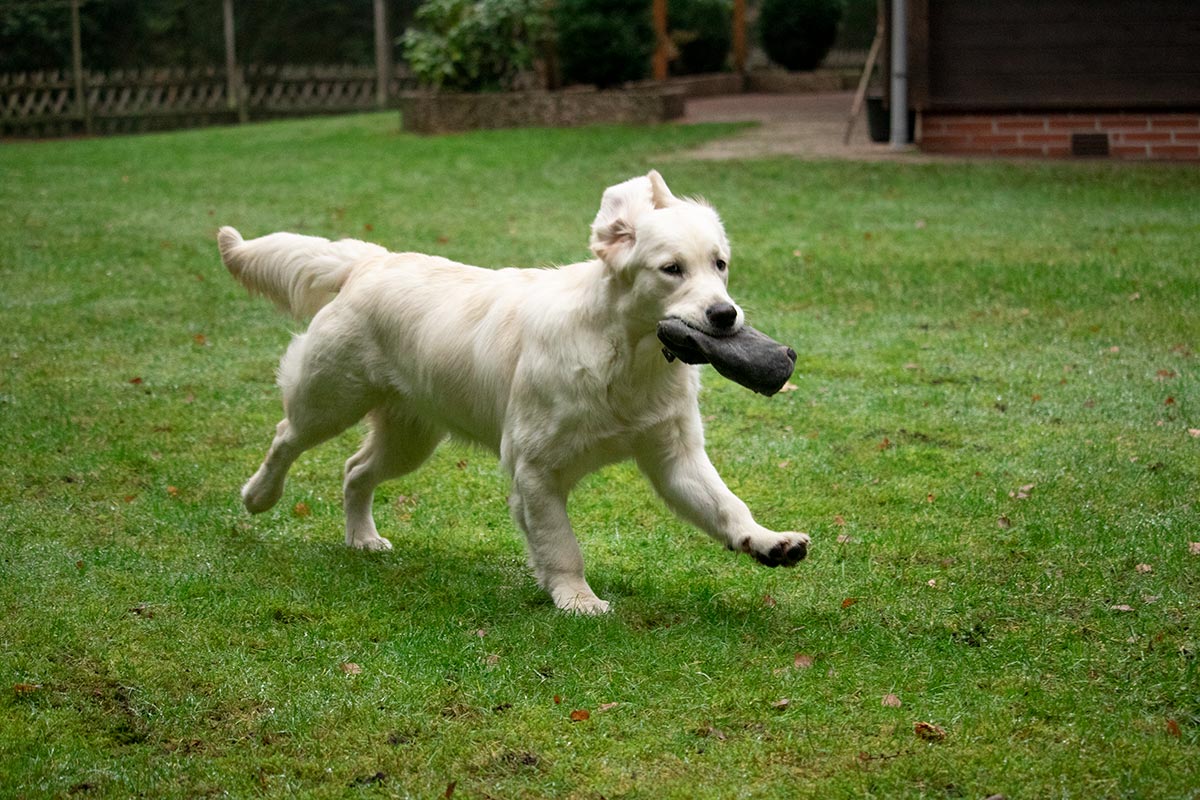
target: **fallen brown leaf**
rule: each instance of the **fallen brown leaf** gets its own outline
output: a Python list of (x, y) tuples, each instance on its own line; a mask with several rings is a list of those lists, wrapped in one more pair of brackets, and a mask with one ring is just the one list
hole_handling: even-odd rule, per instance
[(797, 669), (806, 669), (811, 668), (814, 664), (814, 658), (810, 655), (800, 653), (796, 653), (794, 657), (793, 666)]
[(842, 527), (846, 525), (846, 519), (841, 515), (839, 514), (834, 516), (833, 521), (836, 526)]
[(611, 702), (605, 703), (599, 705), (596, 710), (596, 713), (603, 713), (613, 709), (619, 706), (621, 704), (618, 702)]
[(708, 738), (714, 738), (720, 741), (724, 741), (727, 739), (727, 735), (721, 730), (709, 724), (706, 724), (697, 729), (696, 734), (701, 737)]
[(898, 696), (892, 693), (888, 693), (882, 698), (881, 705), (885, 707), (898, 708), (902, 706), (902, 702)]
[(23, 696), (32, 694), (42, 688), (41, 684), (17, 683), (13, 685), (14, 696)]
[(790, 703), (790, 698), (781, 698), (771, 704), (773, 708), (779, 710), (783, 710), (789, 707)]
[(1110, 610), (1121, 612), (1130, 612), (1134, 611), (1133, 607), (1127, 604), (1119, 604), (1110, 606)]
[(1002, 529), (1007, 529), (1011, 527), (1011, 521), (1006, 515), (1001, 515), (997, 520), (997, 525)]
[(1010, 491), (1009, 496), (1019, 500), (1028, 499), (1031, 495), (1032, 491), (1035, 487), (1035, 484), (1030, 483), (1022, 486), (1018, 489), (1014, 491)]
[(1168, 719), (1166, 722), (1166, 727), (1168, 734), (1174, 737), (1181, 737), (1181, 729), (1179, 723), (1173, 719)]
[(846, 609), (859, 602), (858, 598), (848, 597), (842, 601), (841, 606), (842, 609)]
[(778, 393), (784, 393), (796, 391), (800, 388), (797, 385), (789, 381), (785, 382), (784, 386), (778, 390)]
[(768, 594), (763, 594), (762, 601), (763, 605), (767, 607), (772, 608), (777, 606), (777, 602), (772, 596)]
[(578, 709), (571, 711), (569, 717), (572, 722), (586, 721), (590, 719), (590, 712), (585, 709)]
[(294, 516), (303, 518), (311, 515), (311, 509), (305, 502), (301, 501), (295, 504), (293, 511)]
[(354, 675), (361, 674), (363, 670), (361, 666), (356, 663), (350, 662), (346, 662), (339, 665), (342, 672), (349, 675)]
[(946, 737), (946, 732), (942, 727), (928, 722), (919, 721), (914, 724), (914, 732), (917, 737), (926, 741), (935, 742), (943, 741)]
[(1147, 574), (1153, 572), (1153, 566), (1147, 563), (1140, 563), (1135, 566), (1135, 571), (1140, 574)]
[(1200, 555), (1200, 542), (1189, 542), (1188, 548), (1191, 555)]

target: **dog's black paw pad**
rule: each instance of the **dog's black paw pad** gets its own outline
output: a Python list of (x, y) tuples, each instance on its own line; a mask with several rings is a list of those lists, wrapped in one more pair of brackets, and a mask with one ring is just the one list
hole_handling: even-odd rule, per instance
[(765, 566), (773, 568), (780, 566), (792, 567), (807, 556), (807, 541), (790, 542), (785, 540), (778, 543), (765, 553), (757, 552), (752, 553), (756, 560)]

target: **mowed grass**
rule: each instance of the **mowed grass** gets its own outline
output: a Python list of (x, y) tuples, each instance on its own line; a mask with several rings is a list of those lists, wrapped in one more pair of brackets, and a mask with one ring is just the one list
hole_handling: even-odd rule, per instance
[[(887, 164), (688, 161), (687, 147), (733, 131), (720, 126), (501, 132), (422, 140), (397, 133), (394, 116), (364, 116), (130, 138), (2, 145), (0, 168), (0, 795), (19, 797), (461, 797), (469, 798), (1196, 797), (1200, 786), (1200, 556), (1189, 543), (1200, 541), (1200, 176), (1194, 168), (1090, 164)], [(357, 429), (301, 458), (277, 509), (251, 519), (236, 492), (261, 459), (281, 410), (272, 371), (296, 326), (233, 284), (215, 255), (215, 227), (233, 223), (248, 237), (278, 230), (363, 238), (485, 265), (545, 265), (585, 259), (587, 230), (604, 187), (654, 166), (679, 194), (703, 194), (721, 210), (734, 244), (731, 285), (752, 322), (800, 352), (793, 390), (765, 400), (705, 370), (702, 404), (713, 462), (766, 525), (812, 533), (811, 557), (793, 571), (769, 570), (728, 552), (670, 516), (631, 466), (612, 467), (584, 481), (571, 502), (592, 585), (614, 608), (602, 619), (562, 615), (533, 584), (505, 505), (506, 483), (490, 454), (451, 443), (421, 471), (380, 489), (375, 512), (393, 553), (351, 553), (341, 543), (340, 468), (363, 434)], [(940, 742), (917, 736), (916, 722), (943, 729)]]

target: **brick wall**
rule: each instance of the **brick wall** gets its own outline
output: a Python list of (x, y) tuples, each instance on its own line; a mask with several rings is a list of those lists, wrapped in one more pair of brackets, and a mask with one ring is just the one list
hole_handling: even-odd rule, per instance
[[(1072, 157), (1072, 134), (1100, 135), (1106, 137), (1110, 159), (1153, 160), (1169, 159), (1200, 160), (1200, 113), (1129, 113), (955, 114), (939, 112), (924, 112), (921, 125), (920, 148), (930, 152), (1038, 157)], [(1093, 138), (1088, 144), (1095, 145), (1097, 141)]]

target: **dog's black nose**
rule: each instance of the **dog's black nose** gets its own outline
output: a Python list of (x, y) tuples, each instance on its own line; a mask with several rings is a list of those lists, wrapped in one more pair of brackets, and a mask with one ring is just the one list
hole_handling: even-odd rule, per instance
[(728, 303), (718, 303), (709, 307), (706, 311), (706, 316), (709, 322), (715, 329), (722, 330), (730, 328), (736, 323), (738, 312), (736, 307)]

